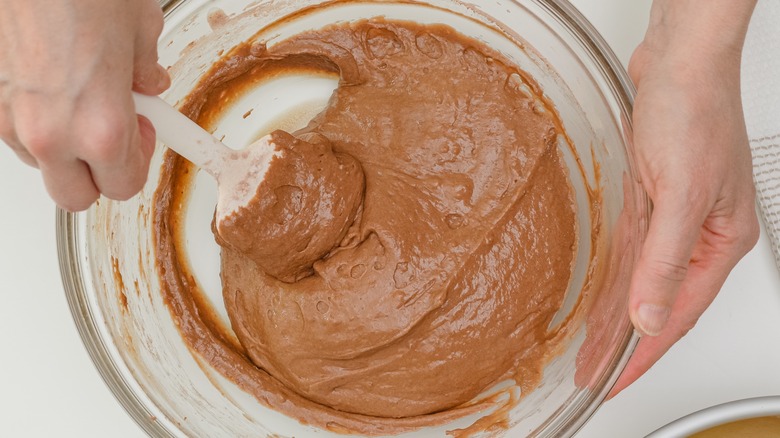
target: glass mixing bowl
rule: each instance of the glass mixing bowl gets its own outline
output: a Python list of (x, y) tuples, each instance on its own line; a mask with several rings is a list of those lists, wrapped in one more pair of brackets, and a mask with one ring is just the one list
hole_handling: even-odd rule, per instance
[[(171, 67), (173, 86), (163, 97), (173, 105), (183, 99), (219, 55), (274, 22), (302, 8), (327, 3), (331, 6), (274, 28), (270, 40), (336, 22), (383, 16), (426, 23), (440, 22), (487, 43), (533, 76), (557, 109), (570, 140), (561, 139), (560, 147), (570, 172), (577, 199), (579, 238), (576, 261), (567, 297), (553, 324), (570, 317), (574, 321), (564, 344), (546, 366), (541, 384), (523, 397), (508, 415), (509, 429), (483, 431), (475, 436), (515, 436), (565, 437), (573, 435), (598, 408), (622, 370), (637, 340), (627, 316), (627, 287), (645, 233), (650, 204), (638, 181), (630, 140), (633, 87), (611, 50), (581, 14), (565, 0), (473, 1), (454, 0), (347, 2), (300, 0), (179, 0), (165, 3), (166, 25), (159, 45), (161, 64)], [(123, 203), (102, 199), (86, 213), (57, 212), (58, 247), (65, 289), (77, 327), (98, 370), (123, 406), (151, 437), (338, 436), (333, 433), (301, 424), (262, 405), (212, 368), (186, 347), (161, 295), (152, 238), (152, 197), (159, 181), (163, 150), (160, 146), (153, 157), (148, 184), (136, 198)], [(247, 93), (219, 121), (216, 134), (232, 147), (242, 147), (272, 128), (294, 129), (303, 126), (325, 103), (336, 84), (331, 78), (289, 78)], [(217, 190), (208, 177), (198, 177), (189, 202), (185, 224), (189, 263), (220, 318), (227, 320), (221, 305), (218, 249), (209, 231)], [(467, 427), (484, 415), (476, 414), (448, 424), (403, 435), (411, 437), (444, 436), (450, 430)], [(230, 17), (230, 26), (219, 26), (224, 17)]]

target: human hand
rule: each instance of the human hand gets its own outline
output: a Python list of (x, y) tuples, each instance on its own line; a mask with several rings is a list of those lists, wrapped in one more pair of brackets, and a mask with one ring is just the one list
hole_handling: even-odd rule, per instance
[(0, 139), (7, 143), (25, 163), (40, 168), (47, 190), (56, 203), (71, 212), (86, 209), (102, 194), (110, 198), (124, 200), (138, 192), (145, 182), (155, 142), (155, 132), (149, 120), (136, 115), (130, 90), (151, 95), (159, 94), (169, 86), (170, 80), (164, 68), (157, 63), (157, 42), (163, 26), (162, 11), (155, 0), (0, 0)]
[(714, 299), (734, 266), (756, 243), (759, 231), (755, 208), (755, 191), (752, 179), (752, 163), (742, 109), (740, 90), (740, 66), (742, 46), (750, 17), (757, 1), (705, 0), (655, 0), (651, 14), (651, 25), (644, 41), (636, 51), (629, 66), (629, 72), (638, 89), (634, 109), (634, 141), (640, 177), (654, 205), (648, 234), (631, 281), (629, 302), (630, 316), (636, 328), (643, 336), (613, 391), (614, 395), (629, 385), (645, 372), (697, 323), (698, 319)]

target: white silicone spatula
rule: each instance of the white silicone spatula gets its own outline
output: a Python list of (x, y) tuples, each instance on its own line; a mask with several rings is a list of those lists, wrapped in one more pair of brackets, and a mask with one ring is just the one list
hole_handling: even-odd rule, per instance
[(256, 194), (259, 185), (267, 173), (271, 160), (279, 154), (272, 143), (270, 136), (266, 136), (239, 151), (229, 148), (187, 117), (158, 97), (149, 96), (133, 93), (137, 113), (149, 119), (155, 127), (158, 140), (214, 177), (218, 183), (217, 228), (222, 220), (250, 202)]

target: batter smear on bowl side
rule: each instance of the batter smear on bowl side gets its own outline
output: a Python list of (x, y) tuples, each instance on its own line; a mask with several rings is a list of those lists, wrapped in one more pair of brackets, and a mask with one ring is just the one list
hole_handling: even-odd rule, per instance
[(339, 73), (340, 83), (327, 108), (298, 133), (273, 132), (274, 145), (284, 153), (272, 162), (249, 215), (216, 233), (220, 244), (223, 297), (238, 344), (220, 330), (198, 300), (179, 236), (189, 168), (185, 161), (169, 152), (155, 203), (155, 235), (164, 294), (183, 335), (194, 352), (263, 403), (303, 422), (342, 432), (388, 435), (448, 421), (485, 407), (467, 404), (483, 391), (504, 380), (513, 378), (524, 392), (538, 384), (544, 364), (554, 354), (561, 328), (549, 328), (569, 286), (577, 237), (573, 190), (557, 144), (562, 126), (534, 81), (495, 51), (446, 27), (373, 19), (300, 34), (269, 47), (247, 43), (226, 54), (183, 103), (182, 112), (206, 127), (224, 96), (257, 78), (283, 68), (311, 68)]

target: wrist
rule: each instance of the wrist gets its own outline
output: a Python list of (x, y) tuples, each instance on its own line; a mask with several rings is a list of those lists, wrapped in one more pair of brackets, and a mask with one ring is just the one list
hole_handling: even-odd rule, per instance
[(713, 60), (722, 59), (730, 61), (739, 60), (750, 20), (757, 0), (654, 0), (651, 12), (650, 23), (643, 44), (645, 48), (653, 52), (686, 60)]

